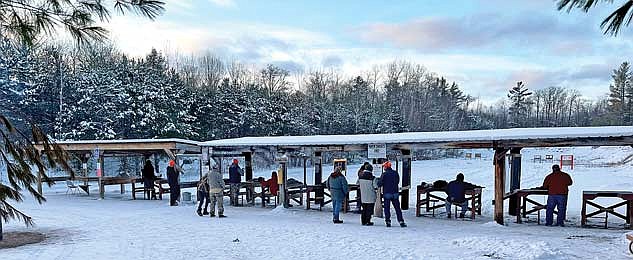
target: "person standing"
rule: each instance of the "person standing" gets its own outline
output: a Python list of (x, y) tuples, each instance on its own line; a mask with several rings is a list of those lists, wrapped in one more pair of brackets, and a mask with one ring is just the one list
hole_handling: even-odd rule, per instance
[(208, 173), (208, 181), (211, 203), (210, 214), (209, 212), (210, 217), (215, 217), (215, 210), (217, 204), (217, 209), (218, 217), (223, 218), (225, 217), (224, 213), (223, 200), (225, 184), (223, 179), (218, 165), (216, 163)]
[(542, 188), (548, 190), (548, 194), (546, 210), (546, 226), (552, 226), (553, 222), (553, 213), (555, 206), (558, 211), (556, 225), (559, 226), (564, 227), (564, 221), (566, 217), (566, 209), (568, 197), (568, 187), (572, 185), (573, 182), (569, 174), (562, 172), (559, 165), (552, 165), (552, 172), (545, 179)]
[(149, 199), (156, 199), (154, 189), (154, 183), (155, 179), (154, 170), (155, 170), (152, 164), (151, 160), (147, 159), (149, 160), (146, 160), (144, 166), (142, 170), (142, 174), (144, 186), (144, 196)]
[(374, 209), (374, 204), (376, 201), (376, 189), (378, 189), (378, 179), (373, 176), (373, 167), (370, 163), (364, 166), (364, 170), (360, 176), (357, 182), (359, 185), (361, 196), (362, 209), (361, 210), (361, 224), (364, 225), (371, 226), (375, 224), (371, 220)]
[(230, 202), (231, 206), (238, 206), (238, 199), (239, 191), (241, 183), (241, 178), (244, 174), (243, 170), (238, 165), (239, 161), (237, 159), (233, 159), (233, 163), (232, 164), (229, 168), (229, 174), (230, 196)]
[[(199, 216), (208, 215), (208, 206), (210, 202), (210, 197), (208, 179), (208, 174), (201, 178), (197, 186), (198, 189), (197, 194), (199, 201), (198, 207), (197, 209), (197, 213)], [(204, 202), (204, 211), (202, 211), (202, 206)]]
[(332, 200), (333, 214), (333, 224), (340, 224), (344, 222), (340, 218), (340, 213), (345, 197), (349, 190), (347, 179), (342, 175), (342, 171), (340, 167), (336, 167), (335, 169), (328, 178), (326, 182), (326, 186), (330, 192)]
[(401, 227), (406, 227), (403, 217), (399, 202), (399, 176), (397, 172), (391, 168), (391, 163), (392, 162), (388, 161), (383, 164), (384, 171), (380, 178), (379, 185), (383, 190), (384, 205), (383, 203), (385, 222), (387, 227), (391, 227), (391, 223), (390, 202), (394, 206), (396, 213), (398, 221)]
[(169, 166), (167, 168), (167, 178), (170, 189), (170, 206), (177, 206), (178, 204), (180, 193), (180, 189), (178, 172), (176, 169), (175, 161), (174, 160), (170, 160), (169, 162)]

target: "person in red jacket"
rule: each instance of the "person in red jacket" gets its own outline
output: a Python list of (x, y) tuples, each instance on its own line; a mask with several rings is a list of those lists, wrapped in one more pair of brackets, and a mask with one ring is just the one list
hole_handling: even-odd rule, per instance
[[(277, 195), (279, 188), (278, 181), (277, 172), (273, 171), (269, 180), (265, 180), (260, 181), (262, 188), (268, 187), (271, 194), (275, 196), (277, 196)], [(269, 198), (267, 198), (267, 203), (269, 203)]]
[(548, 196), (546, 210), (546, 226), (551, 226), (553, 223), (553, 213), (555, 206), (558, 211), (556, 225), (563, 227), (566, 214), (566, 210), (568, 195), (568, 187), (572, 185), (572, 180), (569, 174), (562, 172), (559, 165), (552, 165), (552, 172), (545, 179), (542, 188), (548, 190)]

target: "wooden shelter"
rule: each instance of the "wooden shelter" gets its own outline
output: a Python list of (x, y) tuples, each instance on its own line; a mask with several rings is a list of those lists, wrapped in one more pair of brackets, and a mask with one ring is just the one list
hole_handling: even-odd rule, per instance
[[(104, 157), (109, 156), (142, 155), (148, 157), (163, 154), (173, 160), (177, 160), (179, 156), (185, 155), (190, 156), (200, 156), (200, 147), (198, 142), (181, 139), (130, 139), (126, 140), (90, 140), (68, 141), (60, 141), (56, 142), (62, 148), (69, 153), (74, 155), (84, 163), (90, 158), (98, 158), (98, 168), (104, 170)], [(41, 176), (38, 176), (38, 191), (42, 193), (42, 185)], [(43, 149), (42, 145), (36, 145), (37, 149)], [(103, 191), (100, 195), (103, 196)]]
[[(531, 128), (437, 132), (422, 132), (383, 134), (351, 135), (297, 136), (263, 137), (248, 137), (211, 141), (201, 143), (203, 158), (231, 155), (243, 155), (246, 159), (246, 180), (252, 179), (252, 153), (259, 149), (268, 151), (273, 150), (278, 153), (283, 169), (287, 157), (312, 157), (314, 164), (315, 184), (322, 182), (322, 153), (334, 151), (368, 151), (369, 145), (382, 144), (389, 150), (400, 152), (403, 165), (401, 174), (403, 187), (411, 185), (411, 160), (412, 150), (419, 149), (446, 148), (492, 148), (496, 152), (494, 157), (495, 195), (494, 220), (502, 225), (504, 221), (504, 209), (506, 154), (510, 153), (509, 157), (512, 162), (510, 185), (512, 190), (520, 190), (521, 162), (521, 149), (527, 147), (559, 147), (582, 146), (626, 146), (633, 145), (633, 127), (627, 126), (611, 126), (604, 127)], [(407, 189), (402, 195), (402, 209), (408, 209), (409, 193)]]

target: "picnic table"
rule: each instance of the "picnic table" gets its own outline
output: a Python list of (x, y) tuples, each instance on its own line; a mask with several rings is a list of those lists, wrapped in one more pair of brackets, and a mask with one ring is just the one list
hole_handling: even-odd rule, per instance
[[(435, 209), (445, 207), (446, 199), (447, 196), (445, 187), (435, 187), (432, 185), (417, 185), (416, 217), (422, 216), (421, 209), (425, 208), (426, 212), (433, 211), (433, 214)], [(471, 218), (474, 219), (476, 214), (481, 215), (482, 198), (481, 197), (483, 187), (474, 186), (474, 188), (465, 190), (466, 200), (470, 202), (468, 208), (471, 213)]]
[[(519, 199), (519, 203), (516, 204), (516, 209), (509, 209), (514, 211), (516, 214), (516, 223), (522, 223), (522, 218), (526, 218), (528, 214), (531, 214), (535, 212), (539, 213), (539, 218), (538, 223), (540, 223), (540, 210), (546, 209), (546, 205), (543, 204), (533, 199), (529, 198), (531, 196), (548, 196), (548, 190), (540, 188), (532, 188), (530, 189), (520, 189), (510, 193), (508, 193), (503, 197), (506, 199), (514, 195), (516, 195)], [(558, 214), (557, 211), (554, 211), (555, 214)]]
[[(633, 223), (633, 192), (629, 191), (583, 191), (582, 201), (581, 224), (582, 227), (587, 227), (587, 218), (603, 218), (601, 217), (595, 217), (600, 214), (604, 213), (605, 228), (608, 228), (608, 216), (611, 215), (625, 220), (628, 225), (628, 228), (631, 228), (631, 223)], [(594, 201), (596, 198), (618, 198), (624, 201), (608, 206), (601, 205)], [(623, 215), (615, 210), (622, 207), (625, 207), (626, 213)], [(587, 205), (596, 208), (596, 210), (592, 212), (588, 212)]]
[[(331, 195), (325, 186), (325, 184), (318, 184), (316, 185), (306, 185), (305, 191), (306, 193), (306, 210), (311, 209), (311, 202), (315, 201), (314, 202), (319, 205), (319, 210), (321, 210), (323, 206), (332, 202)], [(360, 204), (360, 197), (358, 193), (360, 190), (359, 184), (348, 184), (349, 191), (345, 198), (343, 204), (343, 212), (346, 213), (349, 211), (349, 206), (350, 202), (356, 202), (358, 207)], [(352, 191), (356, 192), (356, 197), (350, 201), (349, 195)], [(319, 198), (318, 194), (323, 194), (323, 196)], [(326, 200), (326, 197), (330, 199)], [(312, 195), (314, 192), (314, 196)]]
[[(105, 186), (112, 185), (120, 185), (121, 189), (120, 187), (121, 194), (125, 194), (125, 184), (131, 183), (134, 187), (135, 182), (142, 182), (142, 178), (134, 176), (127, 176), (125, 177), (104, 177), (100, 179), (99, 185), (100, 197), (104, 199), (105, 191)], [(135, 194), (136, 193), (132, 192), (132, 198), (135, 199)]]
[[(167, 179), (161, 178), (154, 180), (155, 187), (159, 189), (158, 190), (159, 199), (162, 200), (162, 195), (166, 193), (170, 193), (170, 188), (172, 187), (169, 187)], [(198, 181), (189, 181), (187, 182), (180, 182), (180, 185), (179, 185), (181, 189), (186, 188), (192, 188), (197, 187)], [(133, 198), (135, 199), (135, 197), (133, 194)], [(134, 183), (133, 186), (134, 188)]]

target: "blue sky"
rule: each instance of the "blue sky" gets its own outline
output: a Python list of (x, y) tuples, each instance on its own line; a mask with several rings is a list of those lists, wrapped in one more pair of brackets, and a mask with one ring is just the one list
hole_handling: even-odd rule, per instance
[(168, 53), (190, 54), (208, 51), (227, 58), (258, 66), (269, 63), (277, 64), (298, 73), (335, 67), (350, 75), (361, 75), (375, 65), (381, 65), (396, 60), (405, 60), (424, 65), (429, 70), (457, 82), (468, 93), (489, 104), (504, 97), (508, 89), (518, 81), (524, 81), (530, 89), (558, 86), (578, 89), (587, 98), (595, 98), (608, 92), (611, 71), (624, 61), (633, 60), (632, 30), (627, 28), (616, 38), (602, 35), (598, 24), (614, 6), (601, 7), (586, 14), (578, 11), (570, 13), (556, 11), (554, 0), (474, 0), (452, 1), (431, 0), (425, 1), (305, 1), (295, 0), (275, 1), (253, 0), (166, 0), (167, 13), (154, 22), (132, 17), (115, 17), (110, 24), (111, 37), (123, 51), (135, 55), (143, 55), (153, 47)]

